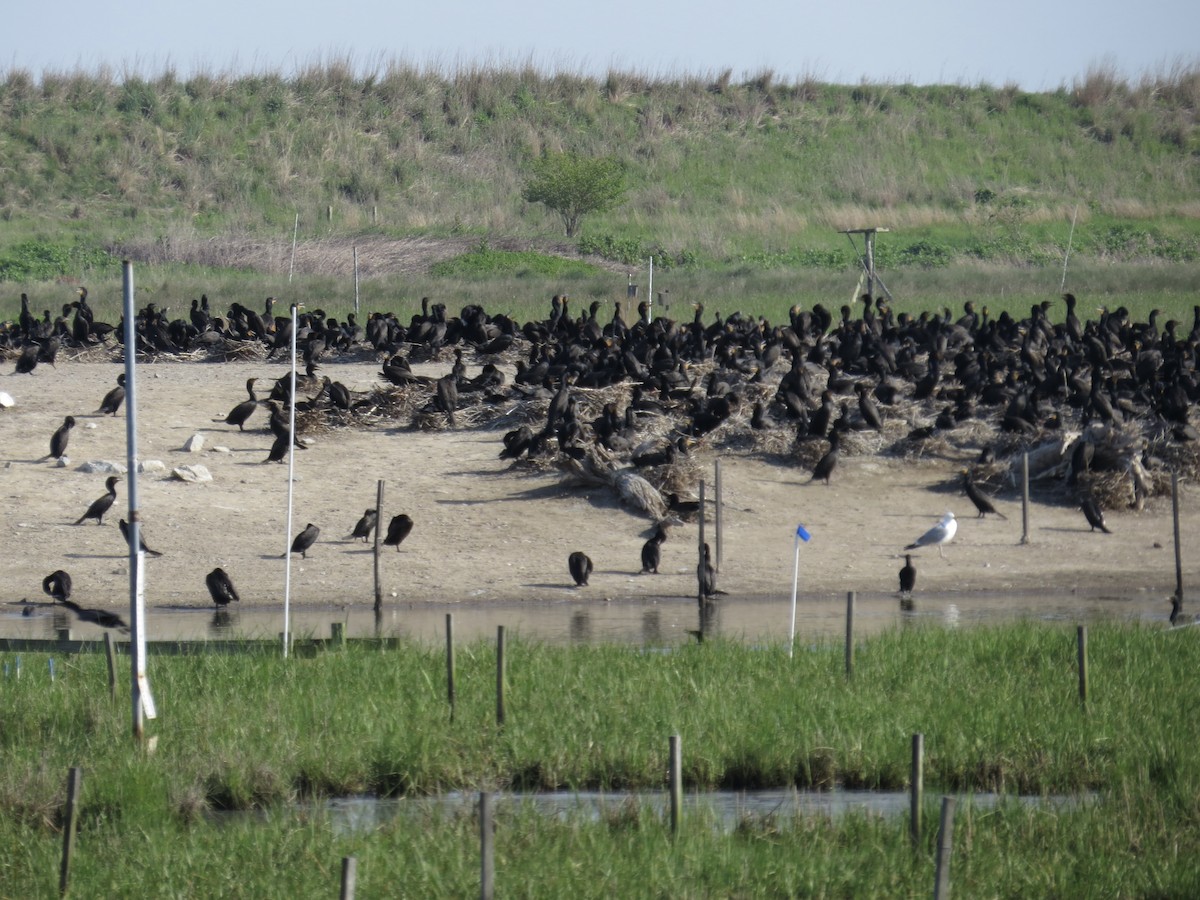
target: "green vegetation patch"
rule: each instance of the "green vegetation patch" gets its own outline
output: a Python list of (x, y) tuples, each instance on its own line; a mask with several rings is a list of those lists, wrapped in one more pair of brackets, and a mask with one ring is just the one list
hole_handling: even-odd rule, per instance
[(68, 276), (80, 276), (84, 271), (97, 270), (106, 275), (118, 270), (118, 263), (107, 253), (99, 248), (78, 244), (69, 244), (30, 240), (8, 247), (0, 257), (0, 281), (46, 281)]
[(600, 269), (588, 263), (530, 251), (510, 251), (491, 249), (484, 242), (477, 249), (431, 266), (429, 274), (440, 277), (484, 278), (501, 275), (518, 277), (545, 276), (557, 277), (568, 276), (590, 276), (598, 274)]

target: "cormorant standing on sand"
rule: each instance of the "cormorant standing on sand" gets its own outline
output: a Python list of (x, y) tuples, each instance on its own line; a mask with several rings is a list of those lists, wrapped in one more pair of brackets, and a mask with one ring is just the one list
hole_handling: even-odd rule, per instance
[(831, 475), (838, 462), (840, 451), (840, 439), (838, 430), (833, 430), (829, 436), (830, 448), (818, 462), (814, 468), (810, 483), (822, 479), (829, 486)]
[(577, 551), (570, 554), (568, 561), (569, 569), (576, 586), (588, 586), (588, 581), (593, 569), (593, 564), (590, 558), (582, 552)]
[(244, 424), (259, 405), (254, 389), (254, 385), (257, 379), (252, 377), (247, 380), (246, 387), (249, 399), (238, 404), (233, 408), (224, 420), (226, 424), (236, 425), (240, 431), (244, 430)]
[(17, 360), (15, 374), (30, 374), (37, 367), (39, 347), (35, 344), (30, 344), (23, 348), (20, 355)]
[(974, 482), (969, 472), (964, 470), (964, 491), (975, 506), (978, 511), (978, 518), (982, 518), (989, 513), (996, 515), (1003, 519), (1007, 518), (996, 509), (991, 499), (984, 494)]
[(1103, 512), (1096, 500), (1090, 495), (1083, 495), (1080, 499), (1080, 506), (1090, 526), (1090, 531), (1095, 531), (1098, 527), (1103, 533), (1111, 534), (1105, 523)]
[(85, 513), (74, 524), (79, 525), (88, 519), (96, 519), (99, 525), (103, 525), (103, 516), (109, 511), (116, 499), (116, 485), (119, 480), (117, 476), (111, 476), (106, 479), (107, 493), (92, 502)]
[(291, 553), (300, 552), (303, 559), (306, 559), (307, 550), (311, 548), (319, 536), (320, 531), (319, 527), (309, 522), (305, 529), (296, 536), (293, 541), (290, 550)]
[(357, 539), (361, 538), (366, 544), (377, 524), (377, 511), (374, 509), (367, 509), (356, 524), (350, 538)]
[(241, 601), (230, 578), (223, 568), (217, 567), (206, 576), (206, 584), (214, 604), (218, 607), (224, 607), (232, 601)]
[(71, 596), (72, 588), (71, 576), (63, 570), (56, 570), (43, 580), (43, 591), (57, 601), (61, 602), (67, 600)]
[(125, 399), (126, 393), (126, 375), (123, 373), (118, 375), (117, 380), (117, 386), (108, 391), (103, 398), (100, 406), (97, 412), (101, 414), (110, 415), (116, 415)]
[[(139, 541), (141, 551), (151, 556), (160, 557), (163, 553), (150, 549), (147, 545), (139, 527)], [(119, 523), (120, 530), (127, 544), (130, 542), (129, 527), (125, 520), (121, 519)]]
[(414, 522), (407, 514), (401, 514), (392, 518), (389, 524), (387, 534), (383, 543), (388, 546), (395, 546), (398, 551), (401, 544), (412, 530)]
[(667, 538), (666, 532), (660, 524), (653, 536), (645, 542), (641, 550), (642, 574), (649, 573), (657, 574), (661, 558), (661, 545)]
[(69, 440), (70, 431), (75, 425), (75, 419), (71, 416), (66, 416), (62, 424), (53, 434), (50, 440), (50, 452), (46, 458), (56, 459), (60, 458), (65, 454)]

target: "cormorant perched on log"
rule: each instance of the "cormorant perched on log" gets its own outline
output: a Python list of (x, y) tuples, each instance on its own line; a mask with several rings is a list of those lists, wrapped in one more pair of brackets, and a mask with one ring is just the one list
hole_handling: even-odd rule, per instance
[(306, 559), (307, 550), (311, 548), (319, 536), (320, 531), (319, 527), (309, 522), (305, 529), (296, 536), (293, 541), (290, 550), (291, 553), (300, 552), (303, 559)]
[(72, 580), (70, 575), (63, 570), (56, 570), (43, 580), (43, 591), (57, 601), (61, 602), (70, 598), (72, 590)]
[(367, 509), (356, 524), (350, 538), (357, 539), (361, 538), (366, 544), (377, 524), (377, 511), (374, 509)]
[(66, 416), (63, 422), (50, 438), (50, 453), (42, 459), (50, 458), (55, 459), (61, 458), (65, 453), (68, 445), (70, 432), (75, 425), (75, 419), (71, 416)]
[(119, 615), (103, 610), (86, 609), (69, 600), (61, 601), (68, 609), (72, 610), (81, 621), (91, 622), (105, 628), (115, 628), (125, 632), (129, 632), (129, 627)]
[(103, 525), (103, 516), (109, 511), (116, 499), (116, 485), (119, 480), (117, 476), (111, 476), (106, 479), (106, 487), (108, 492), (92, 502), (85, 513), (73, 524), (80, 525), (88, 519), (96, 519), (99, 525)]
[(974, 482), (969, 471), (964, 471), (964, 491), (978, 510), (978, 518), (982, 518), (989, 513), (994, 514), (1003, 519), (1007, 518), (996, 509), (991, 499), (984, 494)]
[(401, 544), (412, 530), (414, 522), (407, 514), (401, 514), (392, 518), (389, 524), (387, 534), (383, 544), (389, 546), (395, 546), (398, 551)]
[(240, 431), (244, 430), (244, 424), (259, 405), (254, 389), (254, 385), (257, 379), (252, 377), (247, 380), (246, 387), (249, 399), (238, 404), (233, 408), (224, 420), (226, 424), (236, 425)]
[(1094, 498), (1090, 494), (1086, 494), (1080, 497), (1080, 506), (1090, 526), (1090, 531), (1095, 531), (1098, 527), (1103, 533), (1111, 534), (1111, 531), (1107, 528), (1102, 510)]
[(230, 578), (223, 568), (217, 567), (206, 576), (206, 584), (214, 604), (218, 607), (225, 607), (232, 601), (240, 601), (238, 594)]
[(593, 569), (593, 564), (590, 558), (582, 552), (577, 551), (570, 554), (568, 561), (569, 569), (576, 586), (588, 586), (588, 581)]
[(641, 552), (642, 574), (649, 573), (657, 574), (661, 558), (661, 545), (667, 538), (667, 534), (664, 528), (659, 524), (654, 535), (644, 543)]
[(117, 385), (106, 393), (97, 412), (101, 414), (116, 415), (125, 399), (126, 393), (126, 375), (122, 373), (117, 376)]
[(899, 589), (901, 594), (910, 595), (914, 589), (916, 577), (916, 570), (912, 563), (912, 559), (910, 554), (906, 554), (905, 558), (906, 562), (899, 572)]
[[(156, 557), (160, 557), (162, 553), (151, 549), (147, 546), (140, 528), (139, 529), (139, 541), (141, 551), (149, 555)], [(121, 518), (119, 525), (122, 535), (128, 544), (130, 540), (129, 533), (129, 527), (125, 520)]]

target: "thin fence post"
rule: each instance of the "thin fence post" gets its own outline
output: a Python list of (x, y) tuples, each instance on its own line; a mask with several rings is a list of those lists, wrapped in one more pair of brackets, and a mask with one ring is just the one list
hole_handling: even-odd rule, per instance
[(494, 860), (494, 836), (492, 795), (488, 792), (481, 792), (479, 798), (480, 842), (481, 854), (481, 879), (480, 894), (481, 900), (492, 900), (494, 896), (495, 881)]
[(1077, 655), (1078, 661), (1079, 695), (1081, 703), (1086, 712), (1088, 697), (1088, 671), (1087, 648), (1087, 627), (1082, 625), (1077, 627)]
[(678, 834), (681, 818), (682, 796), (681, 738), (679, 734), (669, 736), (669, 783), (670, 805), (670, 827), (672, 835)]
[(934, 900), (950, 900), (950, 864), (952, 848), (954, 817), (956, 801), (954, 797), (943, 796), (937, 848)]
[(498, 725), (503, 726), (505, 721), (505, 626), (501, 625), (497, 627), (496, 688), (496, 717)]
[(854, 639), (853, 635), (854, 623), (854, 614), (856, 598), (856, 592), (851, 591), (847, 593), (845, 641), (845, 674), (848, 679), (852, 676), (854, 661)]
[(919, 846), (922, 829), (923, 781), (923, 733), (914, 733), (912, 737), (912, 749), (910, 787), (910, 836), (914, 847)]
[(356, 857), (351, 856), (349, 857), (343, 857), (342, 864), (340, 896), (341, 900), (353, 900), (356, 889), (356, 870), (357, 862)]
[(1028, 451), (1022, 454), (1022, 532), (1021, 545), (1029, 544), (1029, 508), (1030, 504), (1029, 485), (1029, 460)]
[(1172, 472), (1171, 481), (1175, 563), (1176, 577), (1176, 596), (1182, 603), (1183, 593), (1180, 518), (1178, 476), (1178, 472)]
[(82, 769), (78, 767), (72, 767), (69, 771), (67, 790), (66, 808), (59, 887), (60, 894), (66, 894), (69, 881), (69, 872), (75, 844), (77, 812), (81, 788)]
[(344, 647), (346, 642), (345, 629), (345, 623), (341, 622), (333, 622), (331, 625), (331, 644), (336, 647)]
[(380, 562), (381, 558), (381, 538), (380, 533), (384, 525), (384, 512), (383, 508), (384, 490), (384, 480), (378, 480), (377, 485), (376, 514), (376, 525), (374, 531), (374, 608), (377, 613), (382, 607), (382, 591)]
[(721, 460), (717, 459), (714, 463), (715, 499), (715, 552), (716, 556), (715, 569), (719, 573), (721, 568), (723, 537), (722, 517), (723, 509), (722, 476)]
[(110, 632), (107, 629), (104, 634), (105, 650), (107, 664), (108, 680), (111, 698), (116, 700), (116, 673), (114, 643)]
[[(705, 483), (703, 479), (699, 483), (699, 519), (698, 542), (698, 573), (703, 572), (704, 565), (705, 527), (706, 512)], [(698, 577), (697, 600), (702, 607), (706, 600), (702, 578)]]
[(446, 613), (446, 650), (447, 672), (447, 691), (451, 722), (454, 722), (456, 697), (454, 644), (453, 633), (453, 613)]

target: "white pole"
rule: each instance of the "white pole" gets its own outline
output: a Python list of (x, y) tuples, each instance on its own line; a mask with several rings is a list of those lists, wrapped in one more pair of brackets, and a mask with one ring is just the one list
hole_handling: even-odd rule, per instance
[(295, 219), (293, 240), (290, 265), (289, 266), (289, 276), (288, 280), (290, 285), (292, 279), (296, 250), (298, 231), (298, 222), (299, 218), (298, 211), (295, 215)]
[(1074, 209), (1071, 228), (1069, 234), (1068, 246), (1064, 255), (1064, 263), (1062, 277), (1060, 285), (1060, 293), (1065, 289), (1065, 282), (1067, 274), (1067, 265), (1072, 246), (1073, 238), (1073, 233), (1076, 223), (1078, 208), (1078, 204)]
[(802, 525), (798, 525), (796, 530), (793, 583), (791, 598), (788, 655), (790, 659), (793, 655), (797, 602), (800, 551), (801, 541), (807, 542), (811, 536)]
[(135, 739), (141, 741), (144, 737), (144, 717), (155, 718), (155, 712), (145, 667), (146, 653), (144, 591), (144, 555), (140, 549), (140, 515), (138, 507), (137, 464), (137, 440), (136, 320), (132, 263), (127, 260), (122, 262), (124, 325), (124, 344), (126, 380), (127, 481), (129, 558), (130, 565), (131, 677), (132, 722)]
[(353, 246), (354, 285), (354, 303), (355, 315), (358, 316), (360, 312), (360, 286), (357, 245)]
[(650, 320), (653, 321), (653, 305), (654, 299), (653, 278), (654, 270), (653, 255), (649, 259), (649, 278), (647, 302), (650, 313)]
[(291, 540), (292, 542), (293, 512), (295, 440), (296, 367), (297, 335), (297, 305), (294, 301), (291, 305), (292, 329), (291, 342), (290, 409), (289, 436), (287, 520), (285, 538), (285, 581), (284, 590), (285, 596), (283, 641), (282, 654), (286, 660), (288, 653), (290, 625)]

